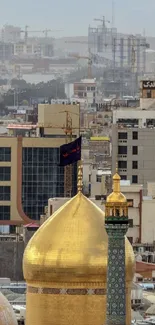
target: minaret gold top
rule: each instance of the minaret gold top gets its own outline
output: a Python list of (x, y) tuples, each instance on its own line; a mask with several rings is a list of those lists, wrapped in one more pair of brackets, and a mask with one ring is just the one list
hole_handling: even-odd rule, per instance
[(118, 167), (117, 167), (118, 165), (116, 164), (116, 172), (113, 177), (112, 180), (113, 178), (113, 191), (107, 198), (106, 202), (109, 203), (109, 202), (118, 204), (119, 203), (127, 203), (126, 197), (121, 193), (120, 184), (121, 177), (119, 176), (118, 171)]
[(83, 170), (82, 161), (80, 161), (78, 168), (78, 181), (77, 185), (78, 193), (82, 192), (83, 184)]

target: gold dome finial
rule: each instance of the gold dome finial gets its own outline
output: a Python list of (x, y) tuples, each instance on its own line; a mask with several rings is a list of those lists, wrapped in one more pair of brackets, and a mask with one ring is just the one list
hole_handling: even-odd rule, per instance
[(116, 173), (118, 173), (118, 162), (116, 160)]
[(116, 172), (113, 177), (113, 192), (116, 193), (120, 192), (120, 181), (121, 179), (118, 173), (118, 162), (116, 162)]
[(116, 163), (116, 172), (113, 177), (113, 191), (107, 198), (106, 203), (111, 205), (112, 203), (112, 207), (114, 205), (125, 204), (125, 206), (127, 206), (127, 202), (126, 198), (121, 192), (120, 186), (120, 182), (121, 178), (118, 173), (118, 168)]
[(77, 185), (78, 193), (81, 192), (82, 192), (83, 184), (83, 170), (82, 161), (79, 162), (78, 171), (78, 181)]

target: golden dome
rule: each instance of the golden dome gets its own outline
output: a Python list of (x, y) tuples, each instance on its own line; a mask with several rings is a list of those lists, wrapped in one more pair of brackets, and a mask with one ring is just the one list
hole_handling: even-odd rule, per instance
[[(80, 283), (102, 282), (106, 283), (107, 265), (107, 255), (108, 239), (104, 224), (104, 212), (100, 209), (82, 194), (80, 192), (70, 200), (51, 216), (36, 232), (27, 245), (24, 255), (23, 265), (24, 277), (28, 283), (62, 282), (73, 283), (73, 282)], [(128, 240), (126, 238), (126, 280), (130, 282), (132, 281), (134, 270), (134, 256), (132, 248)]]
[(126, 203), (127, 201), (125, 196), (121, 193), (120, 188), (120, 181), (121, 179), (117, 172), (116, 173), (113, 177), (113, 191), (107, 198), (106, 202), (109, 203)]
[(15, 315), (12, 307), (4, 295), (0, 292), (0, 325), (17, 325), (17, 323), (16, 316)]

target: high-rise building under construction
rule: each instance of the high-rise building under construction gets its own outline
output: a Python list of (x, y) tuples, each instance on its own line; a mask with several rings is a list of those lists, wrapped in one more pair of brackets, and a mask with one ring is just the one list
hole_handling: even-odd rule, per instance
[(149, 46), (146, 41), (145, 37), (141, 35), (128, 35), (122, 34), (117, 32), (117, 29), (112, 27), (110, 28), (106, 27), (105, 19), (103, 16), (102, 25), (95, 28), (89, 27), (88, 32), (88, 47), (91, 53), (102, 56), (109, 59), (110, 65), (105, 68), (109, 69), (113, 69), (112, 80), (116, 82), (117, 77), (119, 69), (121, 73), (120, 78), (124, 83), (126, 82), (125, 77), (126, 71), (129, 71), (131, 76), (130, 84), (134, 84), (133, 80), (138, 80), (138, 78), (142, 78), (145, 73), (146, 61), (146, 50)]

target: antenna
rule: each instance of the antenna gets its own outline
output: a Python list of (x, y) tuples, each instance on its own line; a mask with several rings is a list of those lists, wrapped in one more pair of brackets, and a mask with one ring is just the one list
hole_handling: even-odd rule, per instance
[(112, 26), (110, 27), (114, 28), (115, 22), (115, 4), (114, 0), (112, 0), (112, 17), (111, 24)]

